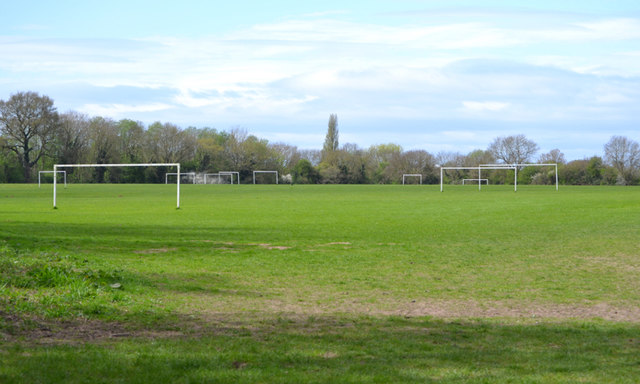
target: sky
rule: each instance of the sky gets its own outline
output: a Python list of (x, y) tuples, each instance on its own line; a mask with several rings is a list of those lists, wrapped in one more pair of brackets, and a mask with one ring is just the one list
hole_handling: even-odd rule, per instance
[(540, 155), (558, 147), (570, 161), (603, 154), (603, 146), (614, 134), (640, 141), (640, 2), (636, 0), (569, 0), (557, 1), (440, 0), (206, 1), (39, 1), (23, 0), (3, 4), (0, 16), (0, 100), (20, 91), (34, 91), (52, 98), (59, 112), (72, 111), (119, 120), (126, 118), (150, 124), (156, 121), (222, 130), (241, 128), (271, 142), (283, 142), (304, 149), (321, 149), (330, 114), (337, 114), (341, 144), (354, 143), (363, 148), (376, 144), (395, 143), (407, 150), (424, 149), (434, 154), (447, 151), (466, 153), (476, 149), (486, 149), (495, 137), (522, 134), (539, 144)]

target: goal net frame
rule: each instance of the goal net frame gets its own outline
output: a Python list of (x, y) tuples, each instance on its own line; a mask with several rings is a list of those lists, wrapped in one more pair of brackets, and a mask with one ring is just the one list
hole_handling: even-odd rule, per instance
[(67, 186), (67, 172), (65, 171), (39, 171), (38, 176), (38, 186), (40, 189), (41, 185), (41, 174), (47, 174), (51, 173), (54, 174), (54, 179), (58, 177), (56, 176), (60, 173), (62, 173), (64, 176), (64, 183), (65, 189)]
[(276, 183), (274, 184), (279, 184), (278, 179), (279, 181), (279, 178), (278, 171), (264, 171), (256, 170), (258, 171), (253, 171), (253, 184), (256, 184), (256, 174), (259, 173), (274, 173), (276, 176)]
[[(176, 167), (178, 175), (180, 172), (180, 163), (137, 163), (133, 164), (54, 164), (54, 172), (58, 172), (58, 168), (79, 168), (112, 167), (153, 167), (151, 166), (160, 167)], [(54, 178), (53, 187), (53, 208), (57, 210), (57, 178)], [(177, 177), (177, 201), (176, 208), (179, 209), (180, 207), (180, 179), (181, 178)]]
[(483, 165), (472, 167), (440, 167), (440, 191), (443, 192), (443, 178), (445, 170), (478, 170), (478, 190), (481, 190), (481, 179), (482, 179), (481, 175), (482, 169), (512, 169), (516, 170), (516, 177), (514, 187), (514, 191), (517, 191), (517, 168), (512, 165), (501, 165), (499, 166)]
[(204, 176), (204, 184), (207, 184), (207, 177), (210, 176), (217, 176), (218, 178), (218, 183), (220, 183), (220, 177), (223, 176), (230, 176), (231, 182), (230, 184), (234, 184), (234, 175), (237, 179), (237, 184), (240, 184), (240, 177), (239, 172), (233, 171), (221, 171), (217, 173), (205, 173)]
[(518, 168), (522, 168), (531, 166), (546, 167), (551, 167), (551, 166), (555, 167), (555, 183), (556, 191), (560, 190), (559, 189), (558, 176), (558, 163), (544, 163), (540, 164), (534, 163), (517, 163), (513, 164), (481, 164), (480, 167), (488, 169), (496, 169), (491, 167), (496, 167), (504, 169), (515, 169), (515, 181), (514, 185), (517, 192), (517, 176)]
[[(194, 172), (187, 172), (183, 173), (180, 173), (180, 177), (185, 176), (191, 176), (192, 178), (192, 184), (196, 184), (196, 173)], [(178, 176), (179, 173), (177, 172), (170, 172), (165, 174), (165, 184), (168, 184), (168, 176)]]
[(231, 175), (231, 184), (235, 184), (233, 182), (233, 177), (235, 174), (237, 182), (236, 184), (240, 185), (240, 173), (236, 171), (220, 171), (219, 174), (222, 175)]
[(422, 185), (422, 174), (403, 174), (402, 177), (402, 185), (405, 185), (405, 178), (408, 177), (419, 177), (419, 184)]

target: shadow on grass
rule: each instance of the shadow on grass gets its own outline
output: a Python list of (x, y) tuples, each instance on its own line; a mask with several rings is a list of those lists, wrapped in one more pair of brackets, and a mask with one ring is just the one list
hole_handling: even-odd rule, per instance
[(354, 318), (328, 316), (323, 318), (254, 320), (248, 325), (229, 328), (223, 323), (209, 323), (195, 330), (185, 322), (180, 337), (137, 337), (93, 343), (48, 345), (14, 342), (0, 346), (0, 382), (152, 382), (165, 383), (218, 382), (251, 383), (257, 382), (304, 383), (473, 382), (636, 382), (640, 369), (640, 329), (636, 326), (609, 323), (505, 325), (494, 322), (448, 322), (430, 319), (380, 318)]
[(279, 229), (236, 226), (225, 227), (177, 225), (117, 225), (92, 223), (88, 224), (53, 223), (33, 222), (18, 222), (14, 221), (9, 223), (0, 223), (0, 240), (4, 240), (13, 248), (25, 250), (39, 250), (53, 248), (62, 252), (67, 251), (71, 252), (86, 249), (106, 254), (113, 253), (119, 254), (125, 251), (143, 250), (148, 247), (183, 245), (187, 242), (191, 246), (211, 247), (211, 243), (207, 243), (202, 241), (221, 242), (231, 238), (246, 238), (247, 234), (258, 239), (273, 238), (274, 234), (279, 233)]

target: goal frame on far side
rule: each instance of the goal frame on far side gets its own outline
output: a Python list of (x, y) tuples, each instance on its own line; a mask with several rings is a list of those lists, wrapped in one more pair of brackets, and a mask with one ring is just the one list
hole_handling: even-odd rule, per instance
[(276, 183), (274, 184), (279, 184), (279, 178), (278, 171), (269, 171), (255, 170), (257, 171), (253, 171), (253, 184), (256, 184), (256, 174), (259, 173), (271, 173), (275, 174), (276, 178)]
[[(136, 163), (132, 164), (54, 164), (54, 172), (58, 172), (58, 168), (75, 168), (108, 167), (148, 167), (152, 166), (159, 167), (177, 167), (177, 173), (180, 174), (180, 163)], [(53, 188), (53, 208), (57, 210), (57, 178), (54, 177)], [(180, 177), (177, 177), (177, 203), (176, 208), (179, 209), (180, 207)]]
[(419, 177), (419, 184), (422, 185), (422, 174), (403, 174), (402, 177), (402, 185), (405, 185), (405, 178), (408, 177)]

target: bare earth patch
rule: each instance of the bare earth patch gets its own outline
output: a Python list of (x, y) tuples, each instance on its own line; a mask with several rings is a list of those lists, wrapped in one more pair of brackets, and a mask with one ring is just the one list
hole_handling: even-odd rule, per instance
[(635, 306), (623, 307), (615, 306), (607, 303), (585, 304), (528, 303), (524, 304), (501, 302), (449, 301), (412, 301), (395, 310), (383, 311), (378, 312), (384, 315), (399, 315), (409, 317), (431, 316), (441, 318), (512, 318), (519, 319), (526, 318), (566, 320), (571, 319), (602, 319), (610, 321), (640, 323), (640, 307)]
[(140, 250), (134, 251), (134, 253), (139, 254), (153, 254), (164, 253), (177, 250), (177, 248), (168, 248), (164, 247), (166, 248), (155, 248)]
[(373, 302), (370, 297), (352, 296), (348, 291), (330, 298), (310, 291), (290, 296), (284, 289), (281, 294), (225, 296), (189, 293), (184, 300), (187, 304), (179, 311), (185, 314), (203, 315), (229, 313), (239, 308), (250, 308), (268, 318), (269, 316), (292, 315), (296, 317), (344, 315), (420, 317), (432, 317), (444, 319), (511, 319), (515, 320), (530, 319), (543, 321), (572, 320), (578, 319), (589, 320), (600, 319), (617, 322), (640, 323), (640, 306), (631, 304), (620, 304), (616, 305), (604, 302), (592, 303), (588, 302), (578, 303), (555, 303), (499, 301), (449, 300), (433, 300), (400, 298), (391, 296), (380, 297)]
[(258, 246), (265, 249), (272, 250), (282, 250), (291, 249), (291, 247), (287, 246), (276, 246), (266, 243), (261, 243), (257, 244), (247, 244), (249, 245)]

